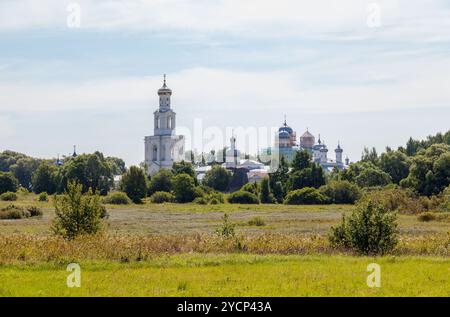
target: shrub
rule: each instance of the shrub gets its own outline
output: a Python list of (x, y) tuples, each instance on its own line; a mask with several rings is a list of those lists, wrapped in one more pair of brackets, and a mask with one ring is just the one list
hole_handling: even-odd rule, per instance
[(45, 192), (41, 192), (38, 197), (38, 201), (41, 202), (48, 202), (49, 198), (48, 200), (48, 194)]
[(100, 208), (100, 217), (101, 219), (105, 219), (109, 218), (109, 214), (106, 207), (102, 205)]
[(0, 219), (19, 219), (26, 218), (30, 216), (29, 212), (24, 210), (22, 207), (20, 207), (13, 205), (11, 205), (4, 208), (0, 209)]
[(260, 217), (255, 217), (253, 218), (248, 221), (248, 225), (253, 226), (265, 226), (266, 224), (264, 220)]
[(230, 221), (229, 219), (229, 215), (225, 213), (222, 219), (223, 219), (222, 225), (216, 230), (216, 233), (220, 236), (226, 237), (226, 238), (235, 236), (235, 224)]
[(187, 174), (184, 173), (177, 175), (173, 178), (173, 190), (175, 197), (176, 201), (180, 203), (192, 202), (196, 197), (198, 193), (196, 191), (195, 182), (193, 178)]
[(382, 255), (391, 251), (397, 245), (397, 234), (396, 213), (388, 210), (381, 204), (367, 199), (358, 203), (356, 210), (347, 218), (343, 216), (341, 224), (336, 227), (332, 227), (329, 237), (329, 241), (333, 247), (342, 247), (350, 249), (362, 254), (380, 254)]
[(228, 200), (230, 203), (235, 204), (259, 204), (260, 202), (257, 196), (256, 195), (246, 191), (238, 191), (229, 195)]
[(213, 191), (208, 194), (203, 194), (205, 195), (196, 198), (193, 202), (199, 204), (204, 205), (211, 204), (215, 205), (219, 204), (223, 204), (225, 202), (223, 194), (219, 192), (215, 192)]
[(327, 198), (318, 191), (317, 189), (309, 187), (304, 188), (300, 189), (289, 192), (285, 199), (284, 203), (290, 205), (297, 205), (306, 204), (304, 205), (313, 204), (323, 204), (327, 202)]
[(418, 220), (423, 222), (427, 222), (431, 221), (436, 220), (436, 216), (435, 213), (431, 212), (423, 212), (418, 215)]
[(140, 167), (132, 166), (122, 177), (121, 184), (121, 188), (134, 203), (142, 203), (142, 199), (146, 197), (147, 191), (147, 180), (143, 170)]
[(65, 194), (60, 197), (55, 196), (54, 203), (56, 216), (52, 228), (55, 233), (60, 235), (69, 240), (73, 239), (79, 235), (86, 234), (96, 234), (101, 228), (101, 216), (104, 211), (100, 202), (100, 198), (97, 194), (93, 194), (91, 188), (86, 195), (82, 195), (82, 185), (74, 182), (69, 182)]
[(170, 192), (172, 189), (172, 180), (173, 174), (170, 170), (162, 169), (152, 177), (151, 180), (149, 187), (149, 193), (150, 195), (154, 193), (159, 191)]
[(443, 192), (441, 196), (440, 203), (438, 207), (439, 210), (442, 211), (446, 212), (450, 212), (450, 186), (448, 186)]
[(241, 191), (244, 191), (249, 192), (257, 196), (259, 195), (260, 191), (260, 185), (256, 182), (252, 182), (244, 185), (241, 189)]
[(5, 201), (16, 201), (18, 198), (17, 194), (13, 192), (7, 192), (0, 195), (0, 200)]
[(371, 191), (369, 191), (364, 194), (365, 198), (363, 199), (369, 199), (375, 202), (383, 205), (387, 210), (392, 211), (397, 211), (403, 214), (417, 214), (426, 211), (427, 208), (424, 205), (423, 200), (416, 196), (412, 190), (407, 189), (391, 188), (385, 189), (378, 189)]
[(210, 204), (221, 204), (225, 203), (225, 199), (223, 194), (219, 192), (213, 192), (206, 195), (206, 197)]
[(35, 206), (29, 206), (31, 207), (27, 207), (27, 211), (29, 212), (30, 216), (31, 217), (35, 217), (44, 215), (43, 214), (43, 213), (41, 209)]
[(167, 202), (172, 202), (176, 199), (175, 198), (172, 194), (167, 192), (159, 191), (160, 192), (156, 192), (150, 197), (150, 201), (153, 203), (159, 204)]
[(226, 191), (230, 182), (231, 178), (231, 173), (223, 167), (215, 165), (211, 170), (207, 171), (204, 177), (202, 182), (203, 184), (212, 188), (219, 191)]
[(131, 203), (131, 201), (127, 194), (123, 192), (115, 192), (103, 199), (103, 202), (107, 204), (122, 205), (126, 205)]
[(337, 204), (352, 204), (356, 202), (361, 196), (361, 192), (357, 185), (351, 183), (348, 181), (332, 181), (328, 184), (323, 186), (319, 189), (320, 193), (328, 198), (330, 202)]
[(200, 205), (207, 205), (209, 203), (207, 199), (204, 197), (199, 197), (195, 198), (193, 202)]

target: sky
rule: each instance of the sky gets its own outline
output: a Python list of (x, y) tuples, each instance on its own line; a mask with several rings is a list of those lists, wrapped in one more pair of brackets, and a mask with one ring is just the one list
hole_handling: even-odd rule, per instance
[[(86, 0), (72, 1), (50, 0), (1, 0), (0, 5), (0, 151), (9, 149), (44, 158), (70, 154), (74, 144), (81, 154), (98, 150), (109, 156), (121, 157), (130, 165), (144, 161), (144, 137), (153, 133), (153, 113), (158, 107), (157, 91), (162, 85), (163, 74), (167, 74), (167, 84), (173, 90), (172, 105), (177, 114), (178, 133), (188, 134), (187, 148), (194, 147), (199, 152), (226, 145), (233, 130), (237, 136), (237, 146), (243, 151), (253, 152), (271, 143), (272, 130), (285, 121), (300, 135), (307, 129), (327, 143), (331, 154), (339, 141), (350, 161), (358, 160), (364, 147), (376, 147), (380, 153), (387, 146), (395, 148), (406, 143), (408, 137), (421, 138), (450, 129), (450, 2), (443, 0), (344, 0), (299, 1), (295, 0)], [(270, 131), (258, 134), (258, 141), (247, 139), (244, 131)], [(211, 141), (213, 132), (222, 136)]]

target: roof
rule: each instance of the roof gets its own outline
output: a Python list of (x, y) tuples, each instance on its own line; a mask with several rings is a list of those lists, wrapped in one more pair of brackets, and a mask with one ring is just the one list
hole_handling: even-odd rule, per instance
[(303, 138), (315, 138), (308, 130), (300, 137)]

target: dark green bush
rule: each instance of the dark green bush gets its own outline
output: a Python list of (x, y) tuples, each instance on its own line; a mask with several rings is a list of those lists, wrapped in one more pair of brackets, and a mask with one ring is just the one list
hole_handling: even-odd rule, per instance
[(16, 193), (12, 192), (7, 192), (0, 195), (0, 200), (5, 201), (17, 201), (18, 197)]
[(270, 191), (269, 180), (267, 177), (263, 179), (260, 185), (260, 191), (259, 196), (261, 203), (270, 204), (275, 203), (275, 199), (273, 195)]
[(397, 217), (395, 212), (388, 211), (384, 205), (367, 199), (358, 203), (356, 210), (348, 217), (343, 216), (341, 224), (336, 227), (332, 227), (329, 237), (330, 244), (335, 247), (342, 247), (353, 250), (361, 254), (369, 255), (385, 254), (391, 251), (397, 245), (397, 225), (396, 221)]
[(107, 204), (122, 205), (126, 205), (131, 203), (131, 201), (127, 194), (123, 192), (113, 192), (115, 193), (111, 193), (110, 195), (103, 199), (103, 202)]
[(150, 201), (153, 203), (159, 204), (167, 202), (174, 202), (175, 198), (172, 194), (167, 192), (159, 191), (160, 192), (156, 192), (150, 197)]
[(260, 202), (257, 196), (256, 195), (246, 191), (238, 191), (229, 195), (228, 199), (229, 203), (236, 204), (259, 204)]
[(358, 186), (347, 181), (331, 181), (329, 184), (322, 186), (319, 190), (321, 194), (327, 197), (331, 203), (338, 204), (352, 204), (356, 202), (361, 196), (361, 192)]
[(173, 186), (173, 190), (175, 197), (176, 201), (180, 203), (184, 203), (191, 202), (200, 195), (202, 195), (201, 191), (196, 188), (194, 178), (193, 178), (187, 174), (183, 173), (175, 176), (172, 180)]
[(129, 170), (128, 170), (122, 175), (121, 186), (122, 191), (126, 193), (129, 198), (135, 203), (139, 204), (142, 203), (142, 199), (146, 197), (147, 191), (147, 180), (145, 175), (144, 170), (139, 167), (135, 166), (131, 166)]
[(327, 203), (327, 198), (318, 191), (317, 189), (309, 187), (304, 188), (300, 189), (289, 192), (285, 199), (284, 203), (290, 205), (300, 205), (305, 204), (303, 205), (316, 204), (323, 204)]

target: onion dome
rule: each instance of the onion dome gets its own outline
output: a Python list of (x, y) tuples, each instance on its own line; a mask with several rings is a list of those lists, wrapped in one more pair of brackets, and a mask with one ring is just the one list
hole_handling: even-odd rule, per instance
[(167, 86), (166, 81), (166, 74), (164, 74), (164, 81), (163, 85), (158, 91), (158, 95), (168, 95), (166, 94), (170, 95), (172, 94), (172, 90)]
[(282, 139), (288, 139), (290, 138), (290, 134), (289, 132), (285, 130), (281, 130), (279, 133), (279, 138)]
[(314, 146), (315, 142), (315, 137), (307, 130), (300, 138), (300, 143), (301, 147), (307, 148), (311, 148)]

